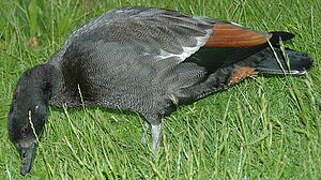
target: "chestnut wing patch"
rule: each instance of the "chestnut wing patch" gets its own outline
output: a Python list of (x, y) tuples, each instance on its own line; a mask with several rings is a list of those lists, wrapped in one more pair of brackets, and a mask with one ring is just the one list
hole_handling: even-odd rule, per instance
[(249, 76), (256, 75), (258, 74), (258, 71), (256, 71), (256, 68), (248, 66), (241, 66), (243, 67), (238, 67), (234, 69), (228, 81), (228, 85), (234, 84), (244, 79)]
[(272, 34), (270, 33), (259, 32), (242, 27), (237, 25), (231, 24), (225, 24), (221, 23), (223, 24), (216, 24), (212, 27), (213, 32), (209, 39), (205, 45), (205, 46), (226, 47), (245, 47), (254, 46), (266, 43), (272, 36)]

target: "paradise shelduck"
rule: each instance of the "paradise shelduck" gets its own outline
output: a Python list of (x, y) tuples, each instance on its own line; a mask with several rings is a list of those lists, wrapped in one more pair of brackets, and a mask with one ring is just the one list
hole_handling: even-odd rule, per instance
[(279, 44), (280, 40), (287, 41), (295, 36), (289, 32), (260, 32), (249, 29), (232, 22), (205, 17), (193, 16), (175, 11), (152, 7), (123, 7), (111, 10), (98, 17), (91, 19), (74, 32), (59, 50), (51, 57), (47, 63), (38, 65), (29, 69), (22, 74), (14, 92), (10, 111), (8, 117), (8, 123), (9, 137), (19, 152), (22, 161), (21, 174), (26, 175), (31, 169), (37, 145), (37, 140), (41, 135), (48, 116), (48, 104), (60, 107), (74, 107), (94, 104), (109, 108), (133, 110), (141, 114), (145, 121), (151, 125), (152, 143), (152, 150), (156, 153), (162, 138), (162, 119), (176, 110), (176, 106), (192, 103), (214, 92), (225, 89), (247, 77), (259, 73), (286, 74), (304, 74), (308, 68), (312, 66), (313, 60), (306, 53), (298, 52), (288, 49), (282, 51)]

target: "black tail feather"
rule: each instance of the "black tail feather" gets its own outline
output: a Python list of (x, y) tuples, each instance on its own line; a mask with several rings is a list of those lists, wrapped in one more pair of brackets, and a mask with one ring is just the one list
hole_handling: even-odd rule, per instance
[[(273, 50), (268, 50), (271, 52), (267, 52), (262, 61), (256, 65), (256, 68), (259, 72), (271, 74), (303, 74), (311, 67), (313, 63), (313, 59), (307, 54), (302, 52), (297, 52), (293, 50), (289, 49), (285, 49), (285, 52), (283, 52), (278, 48), (274, 48), (274, 52)], [(276, 54), (278, 58), (276, 58), (274, 54)]]

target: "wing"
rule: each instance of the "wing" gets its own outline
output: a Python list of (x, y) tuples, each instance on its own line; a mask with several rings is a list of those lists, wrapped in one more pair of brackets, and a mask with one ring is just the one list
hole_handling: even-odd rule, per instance
[(177, 60), (177, 63), (182, 62), (196, 52), (203, 46), (220, 47), (237, 47), (252, 46), (264, 43), (272, 36), (270, 34), (253, 31), (231, 23), (219, 20), (200, 17), (194, 17), (179, 12), (157, 8), (143, 7), (127, 7), (123, 8), (114, 9), (101, 16), (90, 21), (74, 32), (69, 41), (68, 48), (74, 50), (76, 45), (79, 51), (86, 51), (89, 45), (99, 45), (107, 50), (104, 56), (108, 56), (107, 52), (113, 56), (108, 58), (118, 62), (121, 61), (128, 62), (133, 60), (146, 59), (147, 55), (153, 61), (157, 61), (169, 58)]
[[(133, 15), (131, 9), (120, 9), (112, 12), (117, 18), (110, 22), (99, 21), (95, 20), (97, 24), (94, 28), (89, 31), (78, 30), (78, 34), (74, 40), (83, 43), (104, 41), (104, 47), (107, 48), (110, 53), (117, 52), (122, 48), (122, 54), (131, 59), (124, 58), (128, 61), (140, 59), (143, 56), (147, 56), (152, 57), (153, 60), (160, 60), (175, 57), (181, 62), (194, 53), (201, 47), (204, 46), (212, 33), (212, 24), (201, 19), (182, 14), (178, 12), (171, 11), (155, 8), (141, 9), (142, 11)], [(117, 58), (117, 56), (112, 57)]]

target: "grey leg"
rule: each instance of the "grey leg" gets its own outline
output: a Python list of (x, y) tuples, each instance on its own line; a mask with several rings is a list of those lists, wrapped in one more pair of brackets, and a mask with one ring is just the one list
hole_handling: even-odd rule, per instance
[(141, 139), (141, 143), (145, 145), (147, 144), (147, 136), (149, 128), (149, 126), (150, 126), (148, 122), (146, 122), (145, 120), (144, 125), (143, 131)]
[(154, 154), (156, 154), (159, 148), (160, 144), (162, 140), (162, 127), (161, 123), (157, 125), (151, 125), (152, 141), (152, 150)]

